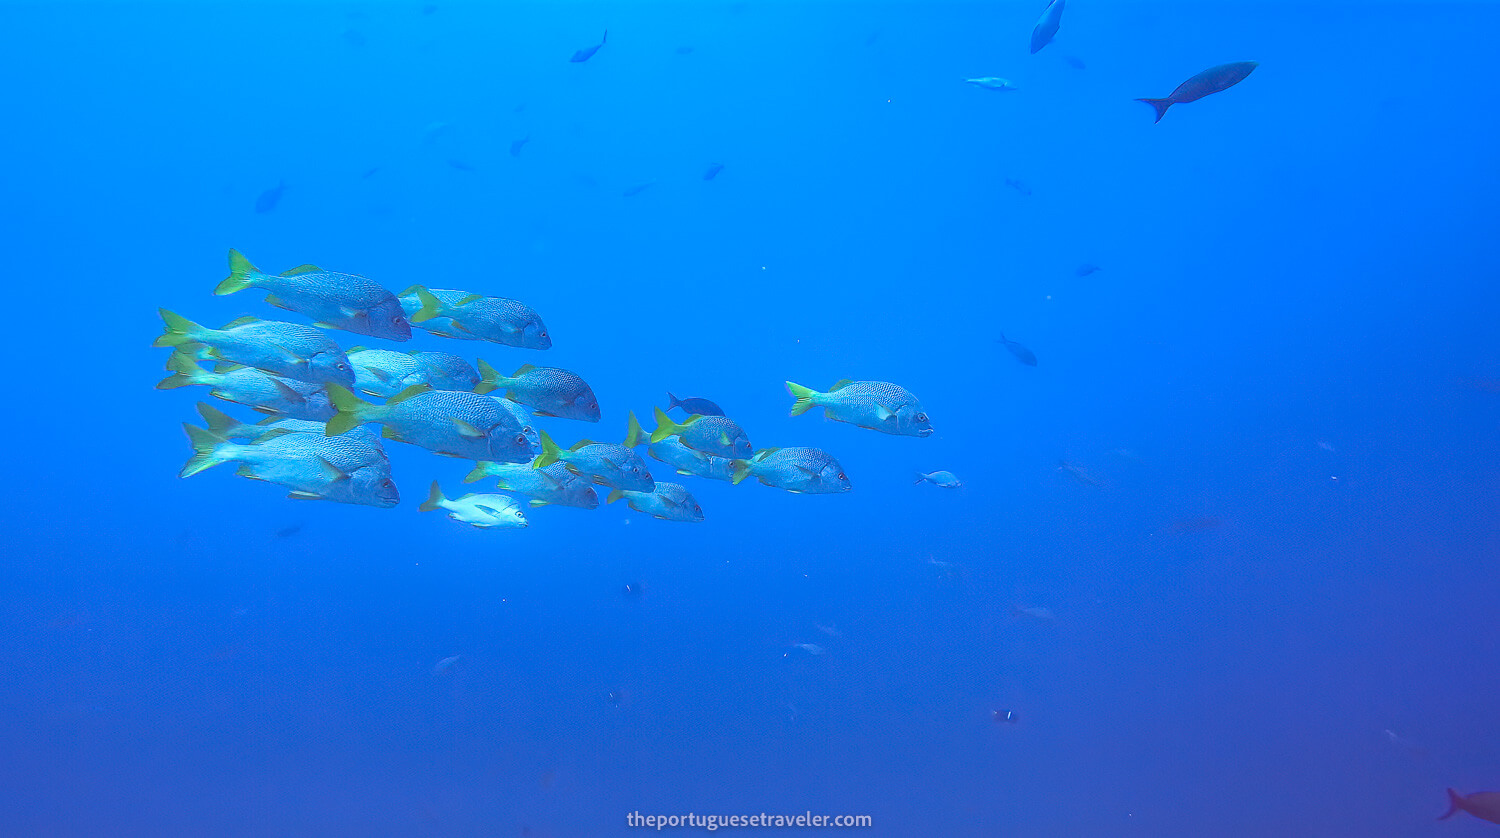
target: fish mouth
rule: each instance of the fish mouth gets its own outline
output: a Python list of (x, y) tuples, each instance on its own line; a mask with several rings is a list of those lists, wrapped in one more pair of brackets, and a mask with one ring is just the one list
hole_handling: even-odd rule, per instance
[(932, 435), (936, 430), (932, 428), (927, 428), (918, 431), (916, 435), (919, 437), (927, 437)]

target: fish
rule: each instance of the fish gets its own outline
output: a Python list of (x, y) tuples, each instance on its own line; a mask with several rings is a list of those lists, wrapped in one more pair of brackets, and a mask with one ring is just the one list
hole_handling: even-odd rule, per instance
[(644, 462), (629, 448), (622, 445), (594, 442), (582, 440), (565, 451), (560, 449), (543, 430), (540, 435), (543, 451), (533, 462), (533, 468), (541, 469), (560, 461), (576, 474), (589, 477), (596, 483), (615, 489), (642, 492), (654, 491), (655, 482)]
[(269, 433), (247, 445), (227, 441), (204, 429), (183, 424), (195, 452), (178, 474), (185, 479), (224, 462), (240, 462), (239, 476), (266, 481), (291, 489), (289, 497), (303, 499), (322, 499), (336, 502), (390, 508), (399, 504), (399, 493), (391, 477), (389, 462), (380, 446), (360, 437), (331, 438), (317, 434), (286, 431)]
[(1064, 8), (1064, 0), (1051, 0), (1038, 20), (1031, 35), (1030, 46), (1030, 53), (1035, 54), (1052, 41), (1058, 31)]
[(553, 345), (545, 325), (538, 314), (524, 303), (506, 298), (486, 296), (462, 291), (426, 288), (417, 284), (399, 294), (400, 303), (414, 325), (438, 336), (470, 340), (485, 340), (519, 348), (546, 350)]
[(679, 474), (729, 482), (733, 482), (734, 467), (731, 459), (716, 456), (695, 450), (685, 445), (678, 438), (670, 438), (649, 445), (647, 451), (651, 457), (672, 467)]
[(999, 340), (1012, 355), (1024, 365), (1035, 367), (1038, 362), (1036, 357), (1033, 352), (1024, 346), (1016, 342), (1009, 339), (1002, 333)]
[(1076, 277), (1083, 278), (1101, 270), (1100, 266), (1086, 263), (1079, 266), (1074, 272)]
[(795, 399), (790, 415), (798, 416), (815, 406), (822, 407), (826, 418), (889, 434), (926, 437), (935, 432), (918, 398), (898, 385), (886, 382), (843, 380), (833, 385), (828, 392), (820, 393), (789, 381), (785, 382), (788, 393)]
[(494, 390), (502, 390), (505, 397), (531, 408), (535, 415), (571, 419), (588, 422), (598, 422), (601, 415), (597, 400), (588, 384), (576, 374), (566, 370), (525, 364), (509, 377), (502, 376), (482, 358), (478, 363), (481, 382), (475, 388), (475, 392), (488, 393)]
[(720, 163), (714, 163), (708, 167), (702, 176), (702, 180), (709, 181), (714, 179), (724, 168), (726, 164)]
[(356, 390), (381, 398), (389, 398), (412, 386), (429, 383), (430, 376), (426, 367), (410, 354), (400, 351), (354, 347), (346, 351), (346, 356), (354, 369)]
[(539, 469), (527, 464), (500, 463), (480, 461), (464, 480), (467, 484), (489, 477), (497, 478), (497, 488), (527, 496), (531, 506), (557, 505), (588, 509), (598, 508), (599, 501), (590, 479), (573, 473), (564, 463), (558, 462)]
[(680, 399), (669, 391), (669, 405), (667, 409), (680, 408), (689, 415), (696, 414), (706, 416), (725, 416), (724, 411), (715, 403), (707, 399), (692, 397)]
[(541, 452), (539, 436), (532, 414), (523, 406), (501, 396), (489, 395), (493, 400), (504, 410), (513, 416), (521, 427), (521, 432), (527, 439), (532, 453), (537, 454)]
[(949, 471), (936, 471), (931, 473), (918, 473), (913, 483), (929, 482), (942, 488), (958, 488), (963, 485), (962, 481)]
[(513, 499), (504, 495), (469, 493), (452, 500), (445, 497), (438, 481), (432, 481), (428, 499), (420, 505), (419, 511), (447, 510), (450, 519), (479, 528), (526, 528), (529, 522), (519, 504)]
[[(813, 656), (820, 656), (825, 654), (826, 650), (822, 647), (816, 644), (808, 643), (794, 643), (787, 648), (790, 650), (799, 650)], [(784, 656), (791, 655), (789, 650)]]
[(1082, 484), (1095, 488), (1102, 488), (1104, 483), (1082, 467), (1064, 460), (1059, 460), (1057, 467), (1059, 471), (1067, 474)]
[(650, 434), (650, 442), (655, 443), (676, 435), (682, 443), (688, 447), (704, 453), (731, 459), (747, 458), (753, 455), (754, 450), (742, 428), (735, 421), (723, 416), (690, 416), (681, 424), (674, 423), (661, 408), (657, 407), (655, 413), (657, 428)]
[(1085, 70), (1086, 66), (1085, 62), (1078, 58), (1073, 56), (1064, 56), (1063, 59), (1066, 64), (1073, 69), (1078, 70)]
[(302, 265), (275, 276), (261, 272), (238, 251), (231, 248), (229, 256), (230, 275), (218, 284), (214, 293), (221, 296), (251, 288), (267, 291), (266, 301), (272, 305), (302, 314), (314, 320), (317, 325), (395, 341), (405, 341), (411, 338), (411, 329), (400, 303), (393, 294), (368, 278), (356, 275), (326, 271), (312, 265)]
[(471, 364), (461, 357), (447, 353), (432, 351), (419, 351), (410, 353), (411, 357), (427, 370), (427, 383), (435, 389), (450, 390), (473, 391), (480, 382), (479, 374)]
[(326, 434), (330, 437), (340, 435), (362, 423), (381, 423), (383, 437), (412, 444), (445, 456), (471, 460), (522, 463), (531, 461), (530, 444), (513, 416), (498, 406), (492, 398), (474, 393), (430, 389), (427, 385), (414, 386), (392, 398), (383, 405), (368, 404), (341, 385), (329, 384), (328, 392), (337, 412), (327, 424)]
[(514, 141), (510, 144), (509, 149), (510, 156), (515, 157), (519, 157), (523, 148), (531, 139), (530, 135)]
[(166, 328), (152, 345), (158, 347), (177, 347), (187, 344), (203, 344), (209, 357), (258, 369), (280, 376), (310, 383), (332, 382), (348, 387), (354, 387), (353, 370), (340, 347), (323, 332), (313, 327), (276, 321), (263, 321), (254, 317), (238, 318), (218, 330), (204, 327), (165, 309), (158, 309)]
[[(257, 423), (243, 423), (208, 404), (200, 402), (195, 407), (204, 421), (206, 430), (224, 440), (257, 440), (275, 432), (286, 431), (315, 434), (321, 436), (326, 434), (326, 422), (303, 420), (282, 416), (271, 416)], [(359, 427), (347, 432), (350, 438), (364, 443), (384, 457), (385, 453), (380, 443), (380, 436), (369, 428)]]
[(1480, 819), (1493, 823), (1500, 824), (1500, 792), (1478, 792), (1466, 796), (1461, 795), (1452, 788), (1448, 788), (1449, 808), (1443, 815), (1439, 816), (1439, 820), (1447, 819), (1459, 811), (1464, 811)]
[(1051, 621), (1055, 619), (1055, 615), (1048, 608), (1033, 606), (1028, 607), (1018, 606), (1013, 606), (1012, 612), (1019, 617), (1023, 617), (1040, 621)]
[(285, 181), (281, 180), (277, 186), (268, 189), (259, 194), (256, 200), (254, 208), (256, 213), (263, 214), (274, 210), (282, 196), (286, 186)]
[(631, 197), (639, 194), (655, 184), (655, 180), (627, 187), (622, 193), (622, 197)]
[(996, 77), (982, 77), (976, 78), (965, 79), (965, 83), (986, 89), (1001, 91), (1011, 91), (1019, 89), (1017, 85), (1007, 79)]
[(1004, 178), (1003, 184), (1013, 189), (1022, 195), (1028, 197), (1033, 194), (1032, 190), (1029, 186), (1021, 180), (1013, 178)]
[(738, 484), (748, 476), (755, 476), (762, 484), (795, 493), (823, 494), (847, 492), (853, 488), (837, 459), (819, 449), (800, 447), (763, 449), (748, 460), (734, 460), (733, 483)]
[(441, 675), (453, 668), (456, 664), (462, 660), (462, 655), (453, 655), (441, 659), (435, 663), (431, 671), (435, 675)]
[(608, 495), (606, 503), (612, 503), (623, 498), (632, 509), (662, 520), (685, 522), (702, 522), (705, 518), (701, 507), (691, 494), (680, 484), (657, 481), (653, 490), (649, 492), (643, 492), (615, 489)]
[(462, 159), (450, 156), (444, 159), (450, 167), (460, 171), (471, 172), (477, 171), (477, 167), (470, 163)]
[(587, 61), (604, 46), (607, 39), (607, 29), (599, 44), (580, 49), (576, 51), (569, 60), (572, 63), (581, 63)]
[(694, 50), (694, 47), (688, 45), (684, 45), (676, 48), (675, 50), (676, 54), (683, 55), (691, 54)]
[(1155, 111), (1155, 122), (1159, 122), (1171, 105), (1195, 101), (1211, 94), (1223, 91), (1243, 80), (1259, 65), (1255, 61), (1241, 61), (1216, 66), (1203, 71), (1184, 81), (1167, 97), (1158, 99), (1150, 98), (1139, 98), (1135, 100), (1152, 106)]
[(172, 389), (193, 385), (210, 386), (210, 394), (219, 399), (244, 405), (263, 413), (284, 415), (299, 419), (325, 421), (333, 416), (334, 410), (322, 386), (277, 376), (249, 367), (232, 365), (221, 371), (206, 371), (180, 350), (169, 358), (167, 369), (175, 373), (156, 385), (156, 389)]
[(995, 723), (1004, 724), (1014, 724), (1018, 722), (1017, 714), (1013, 710), (1003, 709), (992, 710), (992, 718)]

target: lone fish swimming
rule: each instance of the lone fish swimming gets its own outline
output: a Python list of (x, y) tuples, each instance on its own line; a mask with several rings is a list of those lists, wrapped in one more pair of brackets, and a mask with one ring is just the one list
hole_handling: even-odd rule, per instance
[(1152, 105), (1156, 112), (1155, 122), (1159, 122), (1171, 105), (1195, 101), (1208, 95), (1226, 90), (1244, 79), (1259, 65), (1255, 61), (1243, 61), (1219, 65), (1203, 71), (1183, 82), (1166, 98), (1140, 98), (1136, 100)]

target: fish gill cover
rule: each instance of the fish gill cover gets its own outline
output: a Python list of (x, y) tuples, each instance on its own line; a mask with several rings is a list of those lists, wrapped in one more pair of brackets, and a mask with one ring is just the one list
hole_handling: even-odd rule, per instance
[(3, 429), (0, 728), (0, 832), (7, 836), (629, 835), (633, 815), (868, 815), (875, 835), (1426, 835), (1497, 820), (1495, 619), (1500, 351), (1493, 247), (1500, 106), (1487, 59), (1500, 16), (1491, 5), (769, 2), (437, 3), (13, 3), (0, 10), (9, 166), (0, 216), (18, 315), (4, 332), (15, 379)]

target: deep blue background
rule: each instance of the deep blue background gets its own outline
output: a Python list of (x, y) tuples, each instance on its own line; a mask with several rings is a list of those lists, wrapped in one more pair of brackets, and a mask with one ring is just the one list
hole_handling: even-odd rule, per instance
[[(1467, 817), (1437, 824), (1445, 788), (1500, 787), (1497, 651), (1500, 360), (1495, 242), (1500, 122), (1492, 56), (1500, 15), (1486, 4), (1069, 4), (1057, 42), (1029, 56), (1028, 35), (1042, 4), (747, 3), (734, 3), (328, 4), (0, 4), (0, 220), (11, 321), (0, 333), (8, 369), (0, 448), (0, 831), (9, 836), (564, 836), (624, 834), (628, 811), (870, 813), (880, 836), (1480, 835), (1493, 828)], [(623, 509), (540, 509), (525, 532), (481, 532), (415, 509), (434, 477), (456, 492), (467, 466), (391, 444), (404, 504), (390, 511), (294, 501), (223, 469), (177, 480), (198, 389), (159, 393), (158, 305), (213, 325), (246, 313), (279, 316), (251, 294), (213, 298), (229, 246), (271, 271), (307, 262), (372, 276), (396, 291), (416, 282), (519, 297), (543, 313), (557, 347), (544, 353), (420, 336), (406, 347), (478, 353), (503, 370), (530, 361), (578, 370), (601, 397), (603, 424), (547, 423), (558, 440), (616, 440), (670, 390), (719, 400), (760, 445), (820, 445), (842, 459), (856, 490), (832, 497), (690, 481), (709, 518), (696, 527), (655, 521)], [(842, 376), (898, 381), (920, 395), (939, 432), (930, 439), (890, 437), (787, 412), (784, 378), (822, 389)], [(1247, 58), (1262, 64), (1241, 86), (1152, 119), (1142, 103), (1209, 65)], [(911, 485), (912, 471), (947, 468), (966, 479), (961, 491)], [(994, 342), (1001, 331), (1036, 351), (1040, 366), (1024, 368)], [(1004, 75), (1022, 89), (998, 94), (962, 81)], [(609, 43), (586, 64), (566, 61), (609, 27)], [(1065, 458), (1103, 481), (1091, 488), (1056, 470)], [(1017, 619), (1015, 605), (1050, 607), (1053, 623)], [(255, 213), (257, 195), (285, 180), (274, 211)], [(1178, 533), (1172, 523), (1208, 516), (1221, 528)], [(823, 657), (785, 654), (802, 641), (826, 647)], [(1018, 725), (992, 724), (993, 709), (1015, 709)]]

